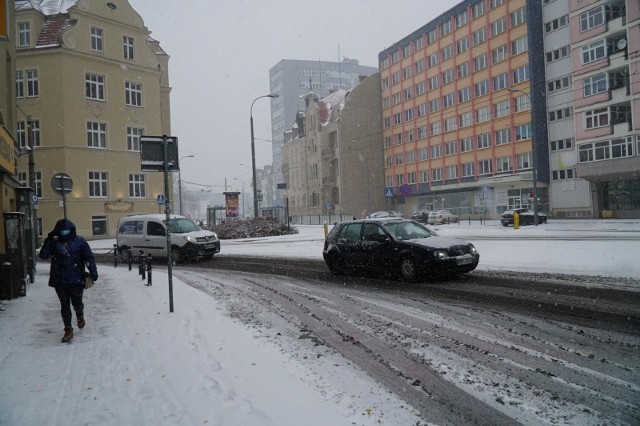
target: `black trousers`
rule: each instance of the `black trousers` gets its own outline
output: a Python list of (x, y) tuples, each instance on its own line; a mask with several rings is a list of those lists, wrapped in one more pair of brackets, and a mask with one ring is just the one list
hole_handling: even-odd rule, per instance
[(82, 299), (84, 288), (84, 286), (80, 284), (60, 284), (55, 287), (56, 292), (60, 301), (61, 307), (61, 314), (65, 329), (72, 328), (71, 323), (72, 314), (71, 311), (71, 305), (73, 305), (77, 318), (82, 317), (83, 315), (84, 305)]

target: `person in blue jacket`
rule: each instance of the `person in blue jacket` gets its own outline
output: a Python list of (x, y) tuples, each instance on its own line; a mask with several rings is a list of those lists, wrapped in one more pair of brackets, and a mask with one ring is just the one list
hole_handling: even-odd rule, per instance
[(94, 256), (88, 243), (84, 238), (76, 234), (76, 226), (69, 219), (60, 219), (44, 241), (38, 256), (43, 259), (51, 259), (49, 286), (54, 287), (61, 304), (61, 312), (65, 332), (61, 342), (70, 342), (73, 338), (73, 328), (71, 324), (72, 315), (70, 304), (74, 307), (78, 326), (81, 330), (85, 326), (83, 297), (85, 264), (94, 281), (98, 279), (98, 274)]

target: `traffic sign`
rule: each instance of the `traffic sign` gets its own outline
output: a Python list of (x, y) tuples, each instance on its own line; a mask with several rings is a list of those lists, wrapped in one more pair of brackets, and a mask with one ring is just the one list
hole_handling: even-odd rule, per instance
[(393, 187), (388, 187), (386, 188), (385, 189), (385, 196), (388, 197), (393, 197), (394, 195)]
[(327, 210), (329, 210), (333, 208), (333, 204), (330, 202), (326, 202), (325, 206)]
[(69, 194), (72, 190), (73, 186), (73, 182), (70, 176), (65, 173), (57, 173), (52, 177), (51, 182), (51, 186), (54, 191), (59, 195), (64, 195)]
[(157, 204), (160, 205), (164, 205), (165, 203), (165, 198), (163, 194), (159, 194), (157, 197)]

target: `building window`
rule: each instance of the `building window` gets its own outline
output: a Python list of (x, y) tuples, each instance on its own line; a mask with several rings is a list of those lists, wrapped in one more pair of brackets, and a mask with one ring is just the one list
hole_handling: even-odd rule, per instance
[(511, 142), (511, 129), (503, 129), (495, 132), (495, 142), (496, 146), (501, 145), (507, 144)]
[(520, 170), (524, 170), (532, 168), (532, 153), (528, 153), (518, 154), (517, 157), (517, 169)]
[(144, 134), (144, 129), (142, 128), (127, 127), (127, 147), (129, 151), (133, 151), (140, 152), (140, 136)]
[(507, 45), (505, 44), (491, 51), (492, 60), (492, 64), (495, 64), (500, 62), (506, 60), (508, 56), (508, 52)]
[(412, 121), (414, 113), (413, 114), (413, 109), (409, 109), (404, 111), (405, 121), (405, 122)]
[(545, 24), (545, 32), (548, 33), (554, 31), (567, 25), (568, 25), (569, 21), (569, 17), (568, 15), (564, 15), (560, 17), (546, 23)]
[(581, 48), (581, 56), (583, 64), (589, 63), (604, 58), (606, 55), (606, 39), (603, 39), (586, 45)]
[(512, 157), (510, 156), (504, 156), (496, 158), (496, 170), (498, 173), (511, 172), (512, 170)]
[(430, 78), (429, 77), (428, 84), (429, 90), (433, 90), (439, 87), (438, 79), (438, 76), (436, 75)]
[(94, 51), (103, 52), (103, 29), (95, 27), (91, 27), (91, 49)]
[(465, 137), (460, 140), (460, 151), (463, 152), (468, 152), (473, 150), (473, 138), (471, 137)]
[(107, 172), (90, 171), (88, 175), (89, 185), (89, 197), (107, 197), (108, 195), (107, 187), (108, 181), (107, 176), (108, 176)]
[(470, 126), (473, 124), (472, 119), (472, 113), (470, 112), (467, 112), (460, 114), (459, 119), (461, 128), (465, 127)]
[(29, 126), (31, 127), (31, 134), (32, 140), (31, 142), (35, 148), (36, 147), (41, 145), (40, 128), (40, 121), (36, 119), (32, 119), (31, 121), (17, 121), (17, 140), (19, 148), (26, 148), (29, 144), (28, 138), (28, 134)]
[(18, 22), (18, 47), (30, 47), (30, 22)]
[(469, 76), (469, 63), (467, 62), (465, 62), (457, 66), (457, 72), (458, 78), (462, 78), (467, 76), (468, 74)]
[(511, 27), (515, 27), (524, 23), (527, 21), (526, 9), (523, 7), (511, 13), (510, 18), (511, 16)]
[(434, 43), (437, 39), (437, 32), (435, 28), (434, 28), (427, 33), (427, 43), (430, 44)]
[(412, 93), (413, 91), (411, 87), (404, 89), (403, 93), (404, 95), (404, 100), (410, 100), (412, 97)]
[(427, 125), (423, 125), (423, 126), (418, 127), (417, 131), (417, 135), (418, 139), (423, 139), (427, 137)]
[(424, 59), (419, 59), (415, 64), (415, 70), (416, 74), (418, 74), (424, 71)]
[(548, 63), (559, 60), (564, 58), (569, 57), (571, 50), (569, 45), (553, 50), (546, 53), (546, 62)]
[(87, 143), (89, 147), (96, 148), (106, 148), (106, 123), (87, 122)]
[(472, 33), (472, 46), (476, 46), (486, 41), (486, 30), (484, 27), (479, 29)]
[(461, 27), (465, 25), (467, 22), (467, 12), (465, 9), (465, 11), (461, 13), (456, 16), (456, 29)]
[(450, 45), (448, 45), (441, 49), (442, 62), (443, 61), (445, 61), (451, 58), (452, 56), (452, 46)]
[(459, 102), (466, 102), (470, 100), (471, 98), (471, 89), (470, 87), (466, 87), (458, 91), (459, 97)]
[(491, 9), (495, 9), (497, 7), (503, 4), (504, 4), (505, 0), (491, 0), (490, 5)]
[(396, 185), (399, 186), (404, 185), (404, 174), (398, 174), (400, 175), (396, 175)]
[(549, 120), (551, 122), (570, 118), (572, 114), (572, 107), (567, 107), (552, 111), (551, 110), (548, 114)]
[(416, 182), (416, 172), (410, 172), (408, 173), (407, 174), (407, 183), (410, 184), (415, 184)]
[(397, 154), (395, 157), (395, 165), (398, 166), (404, 164), (404, 155), (402, 154)]
[(428, 159), (428, 152), (427, 148), (420, 148), (418, 151), (418, 157), (419, 161), (424, 161)]
[(441, 36), (445, 36), (452, 32), (451, 20), (449, 19), (448, 19), (440, 25), (440, 32)]
[(429, 182), (429, 175), (428, 171), (420, 171), (419, 174), (419, 178), (421, 183), (424, 183)]
[(394, 125), (398, 125), (402, 123), (402, 115), (399, 111), (398, 113), (394, 114)]
[(514, 56), (524, 52), (528, 50), (528, 36), (526, 35), (524, 36), (519, 38), (513, 41), (512, 42), (512, 55)]
[(457, 122), (456, 117), (450, 117), (445, 119), (445, 131), (452, 131), (456, 129)]
[(383, 126), (384, 128), (388, 128), (391, 127), (391, 118), (389, 117), (384, 117), (383, 120)]
[(506, 88), (509, 84), (508, 78), (508, 74), (507, 73), (503, 73), (493, 78), (493, 90), (495, 91), (500, 90)]
[(422, 81), (415, 85), (415, 91), (417, 96), (424, 94), (426, 91), (425, 87), (425, 83), (426, 82)]
[(550, 150), (553, 151), (559, 151), (567, 149), (572, 149), (574, 145), (574, 139), (572, 138), (565, 138), (567, 139), (562, 139), (551, 141), (550, 142)]
[(395, 135), (396, 146), (397, 145), (401, 145), (403, 142), (403, 138), (402, 133), (399, 133)]
[(146, 198), (146, 189), (145, 174), (129, 174), (129, 197), (134, 198)]
[(382, 108), (384, 109), (388, 109), (390, 106), (390, 98), (388, 97), (384, 97), (382, 101)]
[(433, 159), (442, 157), (441, 145), (437, 144), (439, 145), (432, 146), (431, 149), (431, 158)]
[(20, 70), (16, 70), (16, 97), (19, 98), (23, 98), (25, 93), (24, 86), (24, 71)]
[(388, 187), (392, 187), (393, 185), (393, 176), (386, 176), (386, 186)]
[(403, 79), (405, 80), (409, 79), (412, 75), (412, 67), (410, 66), (403, 68)]
[(107, 216), (92, 216), (91, 223), (92, 221), (92, 235), (96, 236), (107, 235)]
[(483, 107), (476, 110), (476, 122), (479, 123), (485, 122), (490, 120), (490, 108), (488, 105), (487, 107)]
[(607, 126), (609, 125), (609, 108), (605, 107), (585, 112), (585, 129), (592, 129)]
[(456, 46), (457, 54), (460, 54), (468, 50), (469, 46), (468, 45), (468, 39), (469, 38), (465, 37), (456, 42)]
[(486, 134), (481, 134), (477, 136), (477, 147), (478, 149), (487, 148), (491, 146), (491, 135), (488, 133), (484, 133)]
[(506, 31), (506, 21), (505, 17), (503, 17), (491, 23), (490, 27), (491, 31), (490, 30), (491, 37), (497, 36), (498, 35)]
[(406, 154), (406, 163), (414, 163), (415, 161), (415, 151), (411, 150), (413, 151), (408, 151)]
[(415, 46), (416, 52), (424, 47), (423, 39), (421, 35), (419, 38), (415, 39)]
[(455, 141), (450, 141), (445, 144), (445, 155), (453, 155), (457, 153), (457, 142)]
[(393, 158), (391, 156), (387, 156), (386, 158), (385, 156), (385, 166), (386, 168), (393, 167)]
[(440, 100), (441, 99), (437, 98), (432, 100), (429, 102), (429, 108), (431, 113), (433, 113), (439, 111), (440, 107)]
[(457, 174), (458, 169), (457, 165), (450, 165), (446, 167), (446, 178), (449, 179), (455, 179), (458, 177)]
[(431, 134), (434, 135), (439, 135), (441, 132), (441, 125), (440, 121), (435, 121), (437, 122), (431, 123)]
[(515, 100), (515, 108), (516, 112), (520, 112), (530, 110), (531, 106), (530, 96), (526, 95), (519, 95)]
[(123, 36), (123, 55), (124, 59), (132, 60), (135, 59), (134, 50), (134, 38), (132, 37), (127, 36)]
[(105, 100), (105, 77), (101, 75), (86, 73), (85, 77), (86, 95), (87, 98), (97, 100)]
[(515, 140), (518, 141), (527, 139), (531, 139), (532, 133), (531, 124), (524, 124), (526, 125), (521, 125), (516, 127)]
[(386, 136), (385, 139), (384, 143), (384, 147), (387, 148), (392, 147), (392, 137), (390, 136)]
[(400, 78), (400, 72), (398, 71), (394, 73), (393, 73), (391, 77), (392, 77), (392, 85), (394, 85), (400, 83), (401, 79)]
[(402, 50), (403, 52), (403, 57), (409, 57), (411, 54), (411, 48), (410, 44), (406, 44), (408, 45), (403, 46)]
[(605, 20), (604, 5), (602, 5), (580, 14), (580, 29), (582, 33), (596, 27), (604, 24)]
[(474, 176), (474, 164), (472, 163), (464, 163), (462, 164), (461, 165), (462, 177), (470, 177)]
[(479, 175), (489, 175), (493, 173), (492, 160), (490, 159), (486, 159), (488, 160), (484, 160), (478, 161), (478, 171)]
[(601, 73), (590, 77), (583, 79), (583, 89), (584, 97), (592, 96), (601, 93), (608, 91), (608, 78), (607, 73)]
[(472, 6), (472, 13), (473, 19), (476, 19), (485, 14), (485, 4), (484, 0), (482, 0)]
[(477, 71), (487, 68), (488, 63), (487, 60), (487, 54), (485, 53), (474, 58), (474, 70)]
[(510, 101), (508, 100), (504, 100), (506, 101), (501, 101), (496, 104), (495, 105), (495, 117), (502, 117), (510, 114)]
[(554, 80), (548, 82), (548, 91), (549, 93), (567, 88), (571, 87), (571, 80), (569, 76), (566, 76), (561, 78)]
[(396, 92), (398, 93), (394, 93), (392, 96), (393, 105), (397, 105), (401, 103), (401, 96), (400, 92)]
[(489, 93), (488, 80), (484, 80), (474, 85), (475, 93), (475, 97), (477, 97), (485, 95)]
[(529, 65), (524, 65), (524, 66), (517, 68), (513, 71), (513, 84), (517, 84), (526, 81), (528, 81), (530, 77), (529, 72)]
[(449, 93), (443, 96), (443, 108), (447, 108), (453, 106), (454, 104), (454, 100), (455, 98), (453, 93)]
[(434, 168), (436, 169), (432, 169), (432, 181), (441, 181), (442, 179), (442, 168)]
[(35, 193), (38, 197), (39, 198), (43, 198), (42, 185), (42, 172), (40, 171), (35, 171)]
[(39, 85), (38, 70), (34, 69), (26, 70), (27, 84), (27, 97), (35, 97), (39, 96)]
[(400, 60), (400, 52), (399, 50), (392, 52), (392, 63), (394, 64), (399, 62)]
[(417, 106), (417, 116), (420, 117), (426, 116), (426, 105), (427, 104), (423, 103)]

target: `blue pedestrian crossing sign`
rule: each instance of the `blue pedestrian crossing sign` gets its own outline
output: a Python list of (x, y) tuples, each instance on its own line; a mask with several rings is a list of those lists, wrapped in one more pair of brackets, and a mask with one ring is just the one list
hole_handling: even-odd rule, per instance
[(165, 203), (165, 198), (163, 194), (159, 194), (157, 197), (157, 204), (160, 205), (164, 205)]
[(393, 197), (394, 195), (393, 187), (388, 187), (386, 188), (385, 189), (385, 196), (388, 197)]

